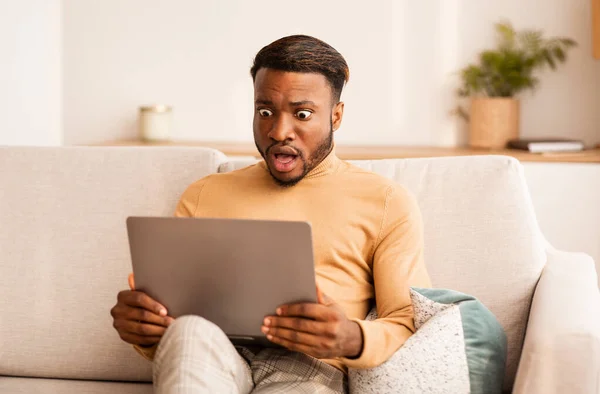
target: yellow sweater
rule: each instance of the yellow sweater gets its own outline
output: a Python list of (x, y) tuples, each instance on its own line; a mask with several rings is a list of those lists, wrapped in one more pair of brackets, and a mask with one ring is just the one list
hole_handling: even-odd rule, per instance
[[(370, 368), (385, 362), (407, 339), (414, 331), (413, 311), (409, 294), (409, 286), (430, 287), (430, 280), (423, 261), (423, 232), (420, 211), (414, 198), (402, 187), (383, 177), (356, 167), (337, 158), (333, 152), (294, 187), (282, 188), (273, 181), (264, 162), (233, 172), (209, 175), (193, 184), (183, 193), (175, 214), (179, 217), (206, 217), (308, 221), (312, 226), (316, 276), (320, 289), (340, 305), (348, 317), (360, 325), (364, 340), (362, 354), (356, 359), (343, 358), (322, 360), (344, 371), (348, 368)], [(378, 319), (374, 321), (363, 321), (376, 298)], [(152, 358), (155, 349), (138, 349), (146, 356)]]

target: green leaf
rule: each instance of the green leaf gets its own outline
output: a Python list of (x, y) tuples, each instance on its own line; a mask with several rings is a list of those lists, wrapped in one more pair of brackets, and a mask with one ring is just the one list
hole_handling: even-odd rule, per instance
[(546, 49), (543, 51), (543, 55), (548, 65), (554, 70), (556, 69), (556, 64), (554, 60), (550, 51), (551, 50)]
[(457, 106), (453, 112), (453, 114), (457, 115), (466, 121), (469, 121), (470, 117), (466, 110), (462, 107), (461, 106)]
[(527, 30), (529, 31), (524, 31), (519, 34), (519, 41), (524, 51), (531, 54), (539, 51), (543, 44), (543, 40), (541, 31), (535, 31)]
[(470, 93), (478, 93), (481, 89), (481, 81), (482, 71), (480, 67), (474, 65), (470, 65), (461, 71), (461, 76), (463, 80), (463, 84), (462, 91)]
[(569, 49), (577, 45), (575, 41), (567, 37), (555, 37), (545, 38), (542, 31), (536, 30), (530, 30), (516, 31), (509, 22), (501, 22), (494, 25), (499, 39), (496, 48), (481, 51), (476, 62), (469, 65), (460, 71), (462, 86), (456, 93), (463, 96), (469, 95), (482, 94), (492, 97), (511, 97), (527, 89), (535, 89), (540, 82), (536, 75), (537, 71), (547, 65), (552, 69), (556, 69), (558, 64), (566, 62)]
[(552, 52), (553, 52), (554, 57), (556, 57), (561, 63), (565, 62), (566, 58), (566, 55), (563, 49), (562, 48), (557, 46), (558, 47), (553, 48)]
[(564, 46), (568, 48), (577, 46), (577, 42), (569, 38), (559, 38), (560, 43)]
[(502, 22), (496, 24), (496, 30), (498, 35), (499, 41), (499, 46), (505, 48), (510, 48), (514, 47), (516, 38), (516, 33), (512, 25), (508, 22)]

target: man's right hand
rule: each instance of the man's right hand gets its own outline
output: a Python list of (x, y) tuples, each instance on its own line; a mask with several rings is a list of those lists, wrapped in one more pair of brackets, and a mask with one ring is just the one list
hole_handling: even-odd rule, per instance
[(122, 340), (133, 345), (150, 346), (158, 343), (169, 325), (175, 320), (168, 316), (166, 308), (154, 300), (144, 293), (139, 291), (135, 291), (133, 275), (129, 276), (129, 285), (131, 289), (119, 292), (117, 299), (117, 303), (111, 310), (111, 314), (114, 320), (113, 325), (117, 331)]

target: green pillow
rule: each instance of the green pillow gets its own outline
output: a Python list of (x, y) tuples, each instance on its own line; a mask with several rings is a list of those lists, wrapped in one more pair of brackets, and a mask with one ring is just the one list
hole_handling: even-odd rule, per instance
[[(349, 369), (350, 391), (356, 393), (404, 393), (501, 394), (504, 377), (507, 345), (504, 330), (493, 314), (480, 302), (474, 297), (453, 290), (437, 289), (411, 288), (411, 297), (414, 309), (416, 331), (390, 359), (378, 367), (370, 369)], [(375, 308), (367, 315), (367, 320), (373, 320), (377, 317)]]

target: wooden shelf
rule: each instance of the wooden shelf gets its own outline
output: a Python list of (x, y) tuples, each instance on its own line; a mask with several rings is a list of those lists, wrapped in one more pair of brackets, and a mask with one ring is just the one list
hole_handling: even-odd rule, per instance
[[(362, 146), (336, 145), (336, 153), (341, 159), (348, 160), (373, 159), (400, 158), (444, 157), (453, 156), (492, 155), (507, 155), (524, 162), (551, 162), (574, 163), (600, 163), (600, 148), (591, 149), (580, 152), (566, 153), (550, 153), (536, 154), (518, 150), (505, 149), (501, 150), (489, 150), (460, 147), (384, 146)], [(93, 144), (93, 146), (171, 146), (178, 147), (193, 146), (217, 149), (229, 156), (245, 156), (260, 157), (253, 143), (238, 143), (190, 141), (175, 141), (157, 142), (135, 141), (114, 141), (105, 143)]]

